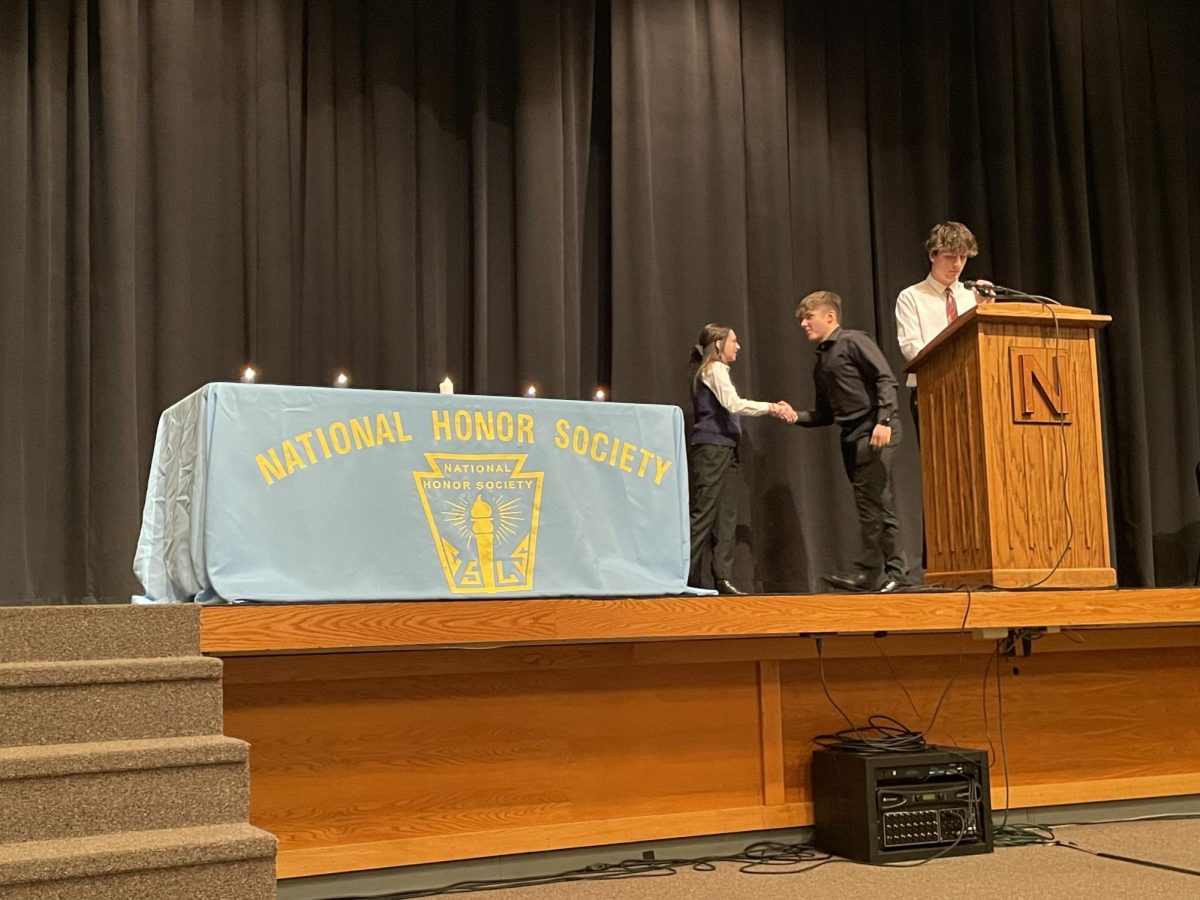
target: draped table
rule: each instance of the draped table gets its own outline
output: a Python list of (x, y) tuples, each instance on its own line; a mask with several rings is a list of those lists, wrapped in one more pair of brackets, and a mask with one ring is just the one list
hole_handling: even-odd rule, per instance
[(685, 592), (689, 557), (687, 480), (682, 412), (674, 406), (223, 383), (207, 385), (166, 410), (160, 417), (134, 569), (145, 591), (138, 601), (253, 602), (660, 595)]

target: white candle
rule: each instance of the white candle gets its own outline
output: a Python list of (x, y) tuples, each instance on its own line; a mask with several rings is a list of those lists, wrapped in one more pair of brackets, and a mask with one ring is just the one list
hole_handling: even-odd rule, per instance
[(446, 376), (439, 384), (439, 392), (443, 394), (454, 394), (454, 385), (450, 377)]

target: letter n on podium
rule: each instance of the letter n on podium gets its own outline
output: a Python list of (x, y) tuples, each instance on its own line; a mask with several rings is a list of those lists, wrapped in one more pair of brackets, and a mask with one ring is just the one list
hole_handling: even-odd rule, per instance
[(1010, 347), (1010, 377), (1014, 424), (1070, 424), (1068, 369), (1067, 354), (1046, 348)]

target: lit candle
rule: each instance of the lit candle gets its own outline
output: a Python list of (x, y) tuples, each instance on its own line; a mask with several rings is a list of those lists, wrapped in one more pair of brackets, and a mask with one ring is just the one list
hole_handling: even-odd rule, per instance
[(537, 394), (537, 390), (536, 386), (531, 384), (527, 388), (525, 392), (525, 396), (531, 398), (536, 398)]
[(597, 401), (604, 401), (608, 398), (606, 392), (603, 387), (598, 387), (595, 391), (593, 399)]
[(344, 388), (349, 386), (350, 382), (350, 377), (345, 371), (339, 371), (336, 375), (334, 382), (334, 387)]
[(241, 374), (240, 382), (250, 384), (255, 383), (257, 375), (257, 373), (253, 366), (246, 365)]
[(446, 376), (439, 384), (439, 392), (442, 394), (454, 394), (454, 386), (453, 382), (449, 376)]

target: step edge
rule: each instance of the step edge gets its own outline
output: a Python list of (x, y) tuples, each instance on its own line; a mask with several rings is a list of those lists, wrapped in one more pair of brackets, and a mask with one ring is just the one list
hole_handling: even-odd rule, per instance
[[(277, 844), (276, 836), (247, 823), (223, 823), (214, 825), (111, 834), (57, 840), (0, 844), (0, 885), (46, 882), (127, 872), (150, 871), (246, 860), (274, 860)], [(147, 846), (145, 842), (157, 839), (162, 843)], [(125, 865), (134, 856), (135, 865)]]
[(76, 775), (158, 770), (202, 766), (240, 765), (248, 762), (250, 746), (247, 742), (220, 734), (208, 735), (192, 735), (68, 744), (28, 745), (13, 747), (0, 747), (0, 782)]
[(223, 667), (222, 661), (216, 658), (195, 655), (191, 656), (155, 657), (96, 660), (72, 660), (0, 663), (0, 690), (95, 684), (220, 680)]

